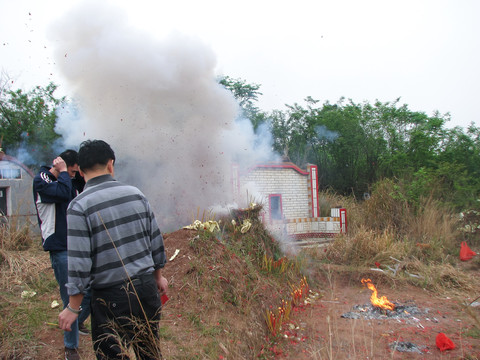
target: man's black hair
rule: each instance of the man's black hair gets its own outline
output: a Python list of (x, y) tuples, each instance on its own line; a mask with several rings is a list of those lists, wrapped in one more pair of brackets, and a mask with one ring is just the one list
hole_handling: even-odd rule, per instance
[(108, 143), (102, 140), (88, 140), (81, 143), (80, 148), (78, 154), (78, 164), (81, 170), (84, 171), (91, 169), (99, 165), (106, 165), (110, 159), (115, 160), (115, 156), (114, 152)]
[(73, 166), (76, 164), (78, 164), (78, 155), (77, 151), (69, 149), (67, 150), (66, 150), (59, 155), (65, 162), (67, 166)]

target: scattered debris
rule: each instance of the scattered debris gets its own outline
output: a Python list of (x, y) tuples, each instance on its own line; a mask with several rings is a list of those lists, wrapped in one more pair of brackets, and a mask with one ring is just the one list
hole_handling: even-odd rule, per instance
[(251, 219), (244, 219), (243, 222), (241, 229), (241, 233), (243, 234), (247, 232), (251, 229), (252, 224), (250, 220)]
[(213, 220), (210, 220), (202, 223), (200, 220), (196, 220), (190, 225), (184, 226), (183, 229), (196, 230), (206, 230), (210, 232), (220, 231), (220, 228), (218, 222)]
[(375, 265), (378, 267), (376, 268), (370, 268), (371, 271), (375, 271), (390, 274), (390, 273), (395, 277), (399, 271), (399, 270), (403, 270), (405, 274), (411, 277), (418, 278), (424, 278), (420, 275), (410, 273), (403, 269), (403, 262), (391, 256), (390, 255), (390, 259), (394, 260), (396, 263), (394, 267), (388, 266), (390, 265), (385, 265), (386, 269), (382, 269), (380, 263), (376, 262), (375, 261)]
[(219, 343), (219, 347), (223, 350), (226, 355), (229, 355), (229, 352), (225, 345), (221, 343)]
[(21, 294), (21, 298), (31, 298), (35, 296), (36, 294), (36, 292), (34, 291), (23, 290)]
[(53, 300), (51, 304), (51, 308), (54, 309), (60, 306), (60, 305), (57, 300)]
[(169, 261), (173, 261), (179, 253), (181, 251), (178, 249), (176, 249), (174, 253), (170, 258)]
[(315, 301), (323, 296), (322, 294), (315, 292), (314, 292), (311, 290), (309, 290), (309, 296), (305, 299), (304, 303), (305, 305), (309, 304), (313, 304)]
[(411, 342), (406, 342), (396, 341), (396, 342), (389, 344), (389, 346), (393, 351), (404, 352), (409, 352), (423, 354), (426, 349), (428, 349), (427, 347), (423, 346), (419, 346)]
[(480, 296), (477, 297), (467, 305), (473, 307), (478, 307), (480, 306), (480, 302), (478, 301), (480, 298)]
[(235, 222), (231, 221), (235, 227), (237, 223), (241, 223), (243, 220), (248, 219), (255, 219), (259, 217), (259, 213), (260, 213), (263, 207), (262, 206), (252, 202), (249, 206), (248, 208), (232, 209), (230, 212)]

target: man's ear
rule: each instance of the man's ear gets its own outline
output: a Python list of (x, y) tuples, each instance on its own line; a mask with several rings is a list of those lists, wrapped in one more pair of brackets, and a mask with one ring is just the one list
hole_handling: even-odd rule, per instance
[(114, 173), (114, 160), (112, 159), (110, 159), (107, 164), (107, 169), (109, 173), (113, 175)]
[(85, 175), (83, 171), (79, 168), (78, 173), (79, 171), (79, 174), (83, 177), (85, 177)]

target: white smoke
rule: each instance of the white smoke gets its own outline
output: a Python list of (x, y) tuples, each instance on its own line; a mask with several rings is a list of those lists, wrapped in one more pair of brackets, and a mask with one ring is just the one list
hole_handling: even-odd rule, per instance
[(19, 161), (22, 163), (27, 164), (33, 164), (37, 161), (36, 160), (29, 151), (26, 145), (26, 137), (28, 136), (26, 132), (25, 132), (21, 134), (21, 141), (19, 146), (15, 151), (14, 157)]
[(315, 129), (317, 136), (317, 140), (323, 142), (321, 141), (331, 142), (335, 141), (339, 136), (340, 134), (337, 132), (329, 130), (326, 126), (320, 125), (321, 126), (316, 126)]
[(76, 150), (78, 150), (79, 144), (84, 135), (82, 132), (84, 127), (83, 121), (79, 112), (78, 104), (71, 102), (65, 102), (56, 111), (57, 121), (55, 125), (55, 132), (58, 134), (62, 134), (62, 137), (56, 141), (55, 148), (57, 154), (59, 154), (66, 148), (72, 147)]
[(89, 139), (102, 139), (110, 143), (116, 154), (116, 177), (120, 180), (137, 186), (147, 195), (161, 223), (176, 226), (190, 222), (197, 214), (215, 205), (232, 203), (231, 166), (233, 161), (246, 166), (272, 158), (269, 136), (255, 137), (249, 121), (235, 121), (239, 108), (231, 93), (217, 83), (215, 71), (216, 59), (212, 50), (198, 39), (175, 33), (160, 40), (128, 26), (128, 18), (120, 9), (102, 2), (85, 1), (51, 27), (51, 36), (56, 42), (56, 62), (74, 92), (73, 97), (78, 103), (79, 114), (67, 110), (59, 113), (57, 130), (63, 133), (67, 147), (77, 148), (82, 141)]

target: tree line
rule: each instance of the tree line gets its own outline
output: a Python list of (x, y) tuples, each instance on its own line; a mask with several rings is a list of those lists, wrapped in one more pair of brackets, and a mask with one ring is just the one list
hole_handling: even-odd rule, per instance
[(237, 97), (242, 96), (243, 115), (249, 118), (256, 130), (262, 123), (268, 126), (273, 137), (273, 149), (301, 167), (309, 163), (318, 165), (320, 189), (328, 189), (344, 195), (353, 195), (358, 198), (367, 197), (381, 181), (393, 181), (395, 186), (402, 187), (400, 194), (407, 194), (409, 204), (420, 204), (422, 199), (432, 197), (458, 210), (479, 208), (480, 182), (480, 129), (472, 123), (466, 129), (459, 127), (447, 128), (450, 115), (436, 112), (429, 117), (425, 112), (412, 111), (398, 99), (390, 102), (358, 103), (342, 98), (335, 103), (326, 102), (322, 103), (310, 97), (305, 99), (305, 104), (286, 105), (286, 110), (275, 110), (269, 113), (263, 112), (254, 106), (260, 93), (258, 84), (247, 84), (242, 80), (225, 77), (220, 82)]
[[(411, 203), (419, 202), (422, 197), (433, 197), (460, 210), (479, 207), (480, 175), (480, 129), (472, 124), (465, 129), (460, 127), (448, 128), (449, 114), (435, 113), (429, 117), (425, 112), (412, 111), (398, 99), (390, 102), (358, 103), (341, 97), (336, 103), (320, 102), (310, 97), (306, 98), (303, 105), (298, 104), (286, 105), (286, 110), (263, 111), (256, 106), (260, 93), (260, 85), (224, 76), (217, 81), (234, 95), (243, 111), (242, 116), (248, 118), (257, 133), (261, 127), (268, 127), (273, 139), (272, 149), (287, 159), (302, 167), (309, 163), (316, 164), (319, 169), (319, 185), (322, 190), (328, 189), (344, 195), (353, 195), (359, 198), (367, 196), (379, 182), (389, 180), (406, 189)], [(65, 104), (68, 99), (55, 97), (56, 84), (50, 84), (44, 88), (37, 87), (27, 92), (11, 88), (10, 82), (4, 80), (0, 87), (0, 137), (3, 149), (10, 155), (21, 153), (28, 155), (21, 159), (26, 165), (34, 167), (51, 160), (55, 154), (55, 144), (62, 137), (55, 132), (56, 110)]]
[(12, 81), (3, 74), (0, 86), (0, 146), (6, 154), (19, 157), (27, 166), (37, 166), (52, 160), (55, 154), (55, 144), (62, 137), (55, 132), (56, 118), (56, 110), (67, 100), (63, 98), (56, 98), (54, 93), (58, 87), (52, 83), (44, 87), (38, 86), (27, 92), (20, 89), (12, 89)]

